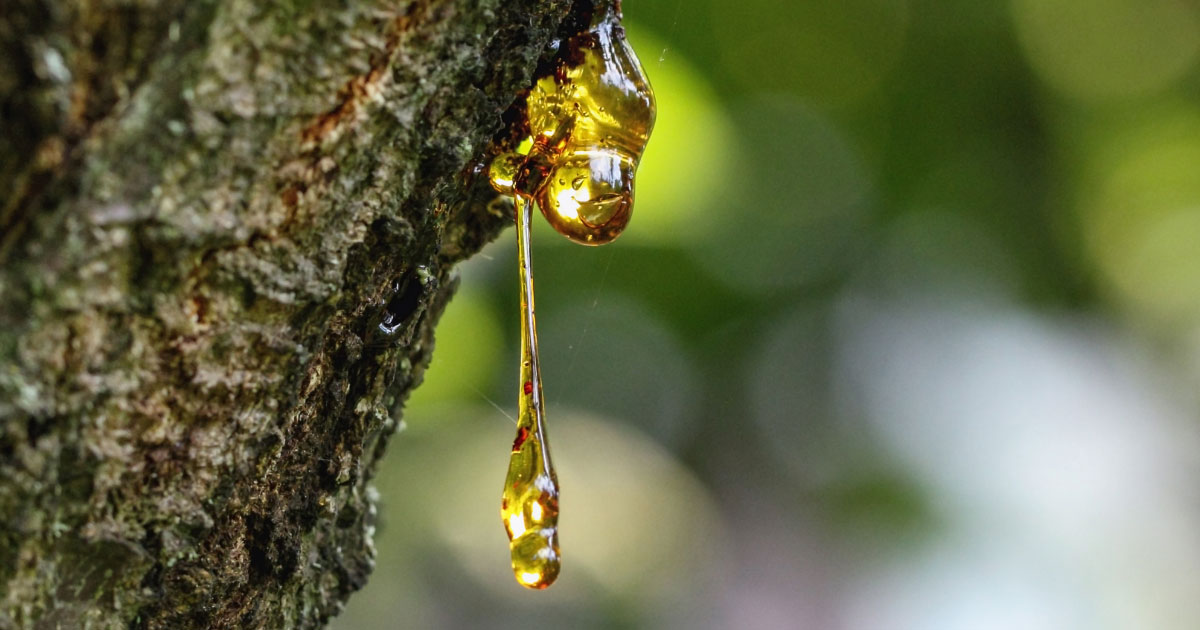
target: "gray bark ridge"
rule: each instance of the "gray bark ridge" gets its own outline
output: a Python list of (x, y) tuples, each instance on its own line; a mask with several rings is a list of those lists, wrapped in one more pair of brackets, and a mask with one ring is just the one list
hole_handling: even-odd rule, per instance
[[(400, 406), (429, 363), (434, 322), (454, 289), (452, 265), (494, 237), (512, 218), (474, 201), (481, 184), (470, 166), (485, 156), (507, 110), (571, 11), (569, 0), (410, 0), (337, 3), (237, 0), (54, 3), (47, 0), (9, 0), (0, 15), (0, 361), (0, 628), (320, 628), (366, 580), (372, 566), (373, 468), (398, 424)], [(378, 326), (385, 318), (396, 328), (389, 335)]]

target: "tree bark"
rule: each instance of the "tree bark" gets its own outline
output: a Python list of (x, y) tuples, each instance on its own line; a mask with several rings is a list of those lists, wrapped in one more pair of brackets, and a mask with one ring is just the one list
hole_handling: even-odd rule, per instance
[(485, 206), (487, 185), (476, 173), (505, 112), (573, 8), (569, 0), (378, 0), (324, 4), (286, 0), (92, 0), (67, 4), (44, 0), (1, 0), (0, 5), (0, 518), (0, 628), (313, 628), (322, 626), (365, 581), (372, 565), (372, 472), (399, 420), (399, 408), (429, 362), (434, 321), (454, 288), (452, 266), (496, 235), (512, 217)]

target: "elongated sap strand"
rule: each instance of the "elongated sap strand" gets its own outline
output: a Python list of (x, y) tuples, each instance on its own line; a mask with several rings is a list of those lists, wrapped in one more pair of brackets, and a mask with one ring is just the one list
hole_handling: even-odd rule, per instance
[(552, 71), (539, 77), (526, 97), (524, 122), (529, 134), (513, 151), (496, 156), (489, 168), (491, 183), (500, 192), (514, 197), (517, 223), (522, 313), (521, 345), (520, 412), (502, 498), (501, 515), (509, 538), (513, 571), (518, 583), (530, 588), (545, 589), (558, 577), (561, 564), (558, 541), (559, 488), (546, 436), (536, 334), (532, 275), (530, 268), (530, 226), (534, 203), (557, 232), (580, 244), (598, 245), (612, 241), (624, 230), (631, 217), (634, 195), (634, 175), (655, 120), (655, 98), (637, 57), (626, 42), (614, 1), (597, 1), (589, 28), (569, 38), (561, 47)]
[(560, 561), (557, 531), (559, 489), (545, 430), (540, 373), (538, 358), (532, 275), (530, 271), (530, 226), (532, 218), (531, 202), (518, 195), (516, 199), (519, 265), (521, 292), (521, 358), (518, 429), (512, 448), (502, 499), (501, 514), (509, 538), (513, 572), (518, 582), (527, 587), (540, 589), (548, 586), (558, 577)]

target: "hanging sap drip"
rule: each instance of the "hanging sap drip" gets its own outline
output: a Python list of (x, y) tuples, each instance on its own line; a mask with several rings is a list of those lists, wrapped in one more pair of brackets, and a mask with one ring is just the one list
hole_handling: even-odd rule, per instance
[(518, 219), (518, 242), (521, 294), (521, 382), (517, 436), (513, 443), (502, 499), (501, 514), (509, 539), (514, 576), (522, 585), (532, 588), (544, 588), (552, 583), (558, 575), (560, 565), (557, 532), (558, 506), (558, 481), (552, 462), (544, 424), (543, 403), (537, 345), (532, 278), (529, 267), (532, 209), (526, 200), (519, 196), (515, 200)]
[(544, 589), (556, 580), (561, 566), (558, 539), (559, 488), (546, 434), (536, 332), (530, 241), (531, 207), (535, 204), (557, 232), (580, 244), (597, 245), (612, 241), (625, 229), (632, 212), (635, 170), (653, 126), (655, 111), (653, 92), (620, 24), (619, 0), (596, 1), (588, 29), (566, 39), (551, 70), (539, 76), (526, 97), (524, 121), (529, 134), (515, 150), (496, 156), (489, 169), (490, 182), (501, 193), (515, 197), (522, 311), (519, 416), (502, 497), (501, 516), (509, 538), (513, 572), (518, 582), (528, 588)]

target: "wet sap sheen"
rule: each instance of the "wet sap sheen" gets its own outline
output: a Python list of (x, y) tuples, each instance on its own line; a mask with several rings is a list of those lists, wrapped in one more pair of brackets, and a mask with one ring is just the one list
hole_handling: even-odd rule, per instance
[(613, 241), (630, 221), (634, 196), (634, 175), (655, 120), (654, 95), (638, 60), (625, 39), (619, 13), (611, 2), (597, 2), (590, 26), (562, 44), (552, 72), (539, 76), (526, 98), (524, 119), (530, 133), (514, 151), (496, 156), (488, 170), (492, 184), (500, 192), (514, 197), (517, 225), (521, 297), (521, 361), (518, 423), (502, 497), (501, 516), (510, 541), (512, 567), (518, 583), (539, 590), (552, 584), (559, 574), (561, 563), (558, 540), (559, 488), (546, 433), (537, 343), (531, 262), (530, 229), (534, 204), (559, 233), (580, 244), (599, 245)]

